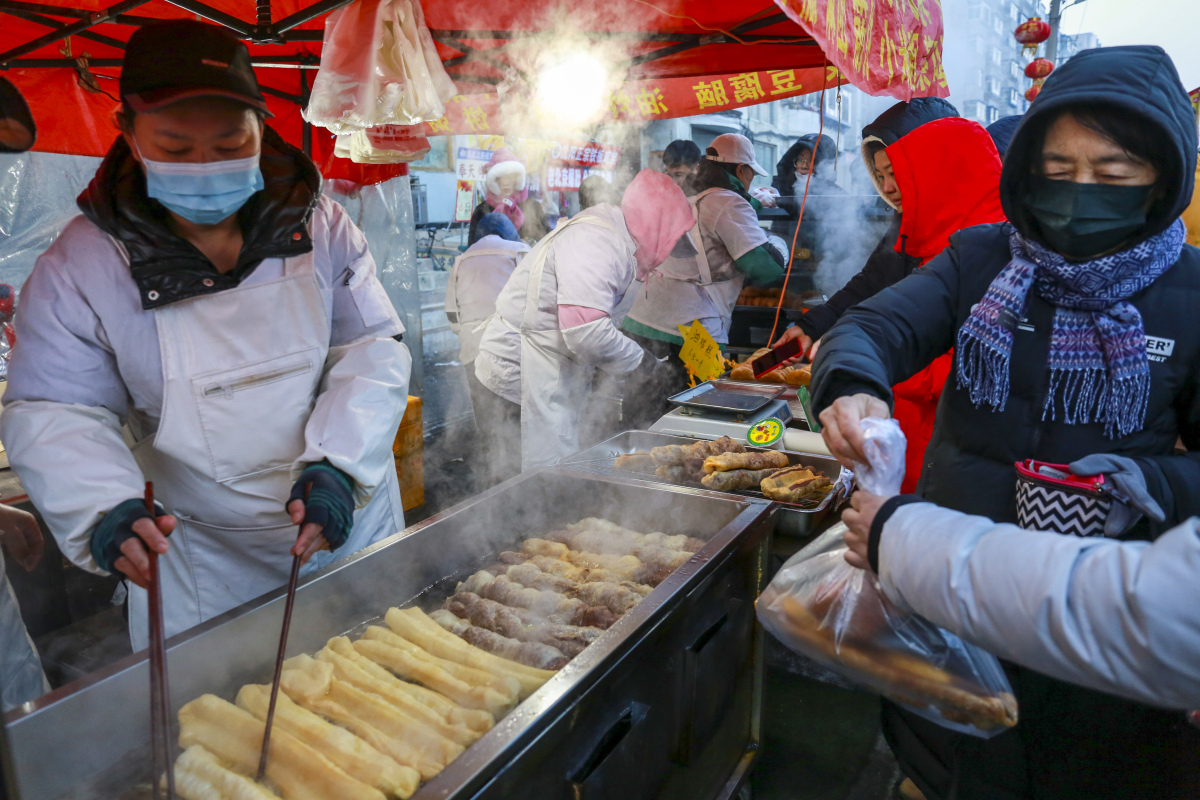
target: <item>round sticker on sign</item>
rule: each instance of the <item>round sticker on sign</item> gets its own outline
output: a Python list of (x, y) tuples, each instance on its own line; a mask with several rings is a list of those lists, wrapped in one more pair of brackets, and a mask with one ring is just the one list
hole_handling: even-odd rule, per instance
[(782, 437), (784, 429), (783, 423), (775, 417), (769, 417), (750, 427), (747, 433), (747, 440), (750, 445), (762, 447), (773, 445)]

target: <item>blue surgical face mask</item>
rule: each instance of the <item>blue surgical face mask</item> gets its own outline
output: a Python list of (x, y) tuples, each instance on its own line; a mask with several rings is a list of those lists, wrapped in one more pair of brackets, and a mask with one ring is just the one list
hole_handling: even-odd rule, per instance
[(196, 224), (213, 225), (236, 213), (252, 195), (264, 188), (264, 181), (259, 164), (260, 156), (256, 154), (248, 158), (202, 163), (162, 162), (142, 158), (147, 184), (147, 193), (176, 214)]

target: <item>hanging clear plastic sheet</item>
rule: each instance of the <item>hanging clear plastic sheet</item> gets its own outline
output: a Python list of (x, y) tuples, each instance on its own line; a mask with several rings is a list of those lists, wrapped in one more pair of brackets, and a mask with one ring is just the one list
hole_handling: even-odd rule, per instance
[[(757, 616), (765, 628), (791, 649), (946, 728), (987, 739), (1017, 724), (1017, 701), (997, 658), (920, 617), (898, 609), (885, 597), (874, 574), (846, 563), (845, 524), (838, 523), (794, 556), (779, 571), (756, 603)], [(855, 464), (855, 474), (860, 486), (875, 495), (897, 495), (904, 476), (905, 437), (894, 420), (864, 419), (866, 464)]]

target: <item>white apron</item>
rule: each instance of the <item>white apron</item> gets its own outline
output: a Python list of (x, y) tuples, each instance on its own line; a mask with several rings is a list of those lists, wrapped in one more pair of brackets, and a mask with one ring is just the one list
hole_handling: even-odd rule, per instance
[[(282, 277), (176, 303), (155, 311), (165, 381), (158, 433), (139, 442), (132, 450), (147, 479), (153, 481), (156, 500), (179, 519), (168, 554), (160, 559), (166, 636), (174, 635), (286, 583), (298, 530), (284, 509), (294, 481), (290, 468), (305, 448), (305, 428), (315, 404), (330, 343), (331, 324), (316, 280), (312, 253), (284, 261)], [(355, 514), (351, 536), (336, 553), (321, 552), (304, 567), (305, 574), (404, 528), (397, 478), (392, 473), (369, 504)], [(147, 596), (143, 590), (130, 586), (129, 622), (134, 651), (148, 644)]]
[(677, 325), (687, 326), (699, 319), (718, 343), (727, 343), (733, 309), (744, 285), (745, 276), (729, 264), (714, 277), (699, 225), (699, 200), (719, 189), (712, 188), (689, 198), (695, 223), (687, 235), (697, 255), (685, 258), (669, 257), (659, 268), (662, 277), (648, 277), (646, 290), (639, 293), (629, 317), (644, 324), (678, 337)]
[(548, 234), (527, 257), (532, 259), (528, 280), (524, 314), (520, 328), (521, 340), (522, 408), (521, 416), (522, 470), (556, 463), (562, 458), (577, 452), (581, 415), (588, 398), (594, 367), (577, 361), (566, 344), (559, 326), (556, 306), (546, 310), (540, 308), (540, 293), (550, 241), (562, 231), (575, 224), (593, 224), (615, 231), (612, 225), (594, 215), (578, 215)]

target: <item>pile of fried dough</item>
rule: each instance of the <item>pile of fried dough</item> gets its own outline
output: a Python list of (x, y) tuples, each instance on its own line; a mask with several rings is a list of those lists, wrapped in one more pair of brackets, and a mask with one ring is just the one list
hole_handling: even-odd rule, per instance
[(178, 795), (185, 800), (376, 800), (409, 797), (594, 640), (705, 544), (684, 535), (643, 534), (602, 519), (587, 518), (562, 530), (522, 541), (520, 550), (501, 553), (496, 564), (467, 578), (440, 608), (428, 614), (417, 608), (388, 609), (381, 625), (369, 626), (360, 638), (334, 637), (315, 656), (301, 655), (285, 661), (277, 701), (265, 785), (255, 782), (271, 686), (244, 685), (232, 703), (209, 693), (188, 703), (179, 710), (181, 753), (175, 766)]

